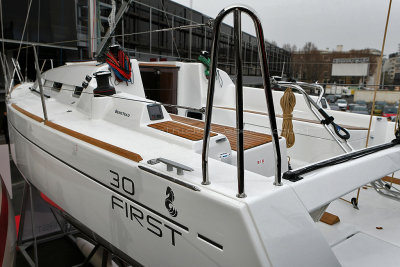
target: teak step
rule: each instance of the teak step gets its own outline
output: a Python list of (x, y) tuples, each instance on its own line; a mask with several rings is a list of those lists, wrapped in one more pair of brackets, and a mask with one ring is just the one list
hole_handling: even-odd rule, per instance
[[(267, 143), (272, 142), (272, 136), (269, 135), (246, 130), (244, 130), (244, 150), (250, 149)], [(214, 132), (219, 133), (225, 135), (228, 139), (230, 143), (232, 150), (237, 151), (237, 143), (236, 128), (221, 125), (217, 124), (212, 124), (210, 129)], [(196, 127), (204, 129), (205, 122), (198, 120), (190, 118), (179, 116), (170, 113), (171, 118), (175, 121), (187, 124)]]
[(325, 223), (329, 225), (333, 225), (339, 222), (340, 222), (340, 221), (339, 217), (333, 214), (326, 212), (325, 211), (320, 220), (320, 221)]

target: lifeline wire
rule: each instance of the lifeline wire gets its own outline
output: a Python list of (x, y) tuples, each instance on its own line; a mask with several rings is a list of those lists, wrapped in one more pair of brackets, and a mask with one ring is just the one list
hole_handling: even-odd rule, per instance
[[(118, 96), (107, 96), (112, 98), (125, 100), (137, 102), (152, 104), (160, 104), (164, 106), (171, 107), (173, 107), (185, 109), (197, 111), (204, 114), (205, 110), (204, 108), (199, 108), (201, 109), (186, 106), (171, 104), (164, 103), (157, 101), (150, 101), (134, 99), (126, 98)], [(81, 94), (95, 95), (99, 95), (92, 92), (86, 92), (82, 91)], [(59, 90), (62, 91), (62, 90), (67, 91), (74, 92), (75, 90), (63, 88), (63, 89)], [(34, 92), (40, 94), (40, 92), (34, 89), (32, 89), (30, 90)], [(48, 96), (44, 95), (49, 98), (51, 97), (49, 96)]]
[[(132, 36), (141, 34), (145, 34), (163, 32), (171, 31), (176, 30), (183, 30), (193, 28), (197, 28), (206, 26), (208, 25), (203, 23), (201, 24), (192, 24), (179, 26), (175, 27), (159, 29), (158, 30), (146, 31), (131, 33), (125, 34), (127, 33), (121, 34), (116, 34), (109, 36), (111, 37), (115, 37)], [(57, 45), (70, 43), (82, 41), (87, 41), (100, 39), (100, 40), (105, 38), (107, 37), (96, 37), (98, 38), (94, 38), (76, 39), (67, 41), (63, 41), (48, 43), (44, 43), (42, 44), (49, 45)], [(32, 45), (28, 45), (26, 46), (19, 49), (24, 49), (32, 47)], [(21, 39), (21, 43), (22, 45), (22, 41)]]

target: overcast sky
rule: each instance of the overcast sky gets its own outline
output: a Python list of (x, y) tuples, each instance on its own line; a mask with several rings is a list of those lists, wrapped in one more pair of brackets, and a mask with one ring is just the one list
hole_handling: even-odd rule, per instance
[[(306, 42), (311, 41), (320, 49), (328, 48), (332, 50), (339, 44), (343, 45), (343, 50), (371, 48), (381, 49), (385, 26), (389, 0), (264, 0), (242, 0), (242, 2), (256, 10), (262, 21), (265, 38), (269, 41), (276, 41), (280, 47), (286, 43), (294, 44), (299, 48), (303, 47)], [(393, 0), (392, 4), (388, 30), (384, 52), (385, 55), (399, 50), (400, 36), (400, 1)], [(192, 0), (194, 9), (214, 18), (223, 7), (241, 2), (238, 0)], [(243, 19), (243, 30), (250, 33), (254, 33), (251, 21)], [(173, 0), (186, 6), (190, 6), (190, 0)]]

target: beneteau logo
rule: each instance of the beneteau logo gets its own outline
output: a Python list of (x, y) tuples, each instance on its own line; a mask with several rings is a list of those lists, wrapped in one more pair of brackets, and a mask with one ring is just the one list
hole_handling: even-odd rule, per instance
[(120, 111), (116, 109), (115, 112), (117, 114), (122, 115), (128, 117), (130, 117), (130, 114)]
[(174, 194), (171, 188), (169, 187), (167, 187), (166, 193), (167, 197), (165, 201), (165, 206), (172, 217), (176, 217), (178, 214), (178, 212), (175, 207), (174, 207), (172, 202), (174, 201)]

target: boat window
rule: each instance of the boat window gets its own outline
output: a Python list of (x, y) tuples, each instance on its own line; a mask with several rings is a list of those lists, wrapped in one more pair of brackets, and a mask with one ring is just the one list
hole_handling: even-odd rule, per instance
[(197, 120), (202, 120), (202, 113), (197, 111), (187, 111), (186, 116), (190, 118), (199, 119)]
[(54, 82), (52, 89), (58, 91), (60, 91), (62, 86), (62, 83)]
[(84, 87), (79, 86), (75, 86), (75, 90), (74, 91), (73, 96), (78, 97), (82, 94), (83, 88)]
[[(170, 65), (164, 65), (158, 64), (153, 66), (149, 64), (140, 66), (140, 70), (144, 88), (145, 92), (146, 98), (166, 104), (177, 105), (177, 83), (178, 67)], [(173, 107), (165, 107), (169, 113), (177, 114), (177, 108)]]

